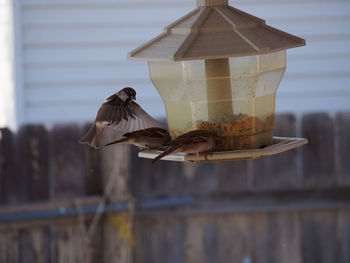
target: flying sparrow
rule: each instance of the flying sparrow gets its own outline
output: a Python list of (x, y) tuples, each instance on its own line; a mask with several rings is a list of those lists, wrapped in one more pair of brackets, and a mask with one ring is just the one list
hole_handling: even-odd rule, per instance
[(163, 153), (156, 157), (152, 162), (153, 163), (169, 154), (175, 153), (182, 152), (190, 154), (204, 154), (206, 155), (213, 151), (221, 139), (213, 133), (205, 130), (194, 130), (187, 133), (181, 135), (176, 138), (168, 143), (168, 146)]
[(126, 87), (107, 98), (103, 103), (99, 109), (95, 120), (91, 128), (79, 142), (83, 144), (87, 144), (95, 148), (99, 148), (99, 137), (105, 128), (109, 126), (120, 131), (127, 132), (154, 127), (162, 127), (162, 124), (154, 119), (148, 114), (134, 101), (136, 98), (136, 91), (130, 87)]
[(137, 130), (123, 135), (125, 137), (127, 137), (107, 144), (104, 146), (121, 143), (122, 144), (132, 144), (138, 146), (139, 148), (154, 149), (159, 149), (159, 150), (164, 148), (164, 144), (170, 141), (170, 136), (167, 130), (166, 130), (162, 128), (155, 127), (141, 130)]

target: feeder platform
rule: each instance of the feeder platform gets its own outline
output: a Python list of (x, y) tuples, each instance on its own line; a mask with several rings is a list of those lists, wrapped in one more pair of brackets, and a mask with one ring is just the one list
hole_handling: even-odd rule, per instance
[[(247, 150), (225, 151), (215, 152), (206, 156), (182, 153), (171, 154), (164, 157), (160, 160), (174, 161), (185, 162), (206, 162), (225, 161), (236, 160), (255, 159), (276, 154), (291, 150), (308, 143), (308, 140), (304, 138), (275, 137), (274, 137), (273, 138), (273, 144), (264, 148)], [(139, 152), (138, 157), (144, 158), (153, 159), (163, 152), (162, 151), (154, 150), (144, 150)]]

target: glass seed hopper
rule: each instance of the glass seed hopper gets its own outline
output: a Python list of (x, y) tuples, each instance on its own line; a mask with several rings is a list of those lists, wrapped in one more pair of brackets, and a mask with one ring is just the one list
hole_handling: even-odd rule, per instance
[[(305, 40), (266, 25), (264, 20), (248, 14), (228, 5), (227, 0), (197, 0), (197, 8), (188, 14), (166, 27), (162, 34), (129, 53), (128, 58), (138, 60), (146, 60), (149, 64), (150, 77), (164, 102), (170, 134), (173, 138), (194, 129), (203, 129), (211, 131), (223, 138), (217, 150), (221, 152), (208, 157), (209, 160), (225, 160), (236, 159), (232, 156), (242, 150), (250, 150), (245, 156), (238, 159), (260, 157), (262, 151), (267, 151), (263, 147), (274, 145), (273, 135), (276, 91), (286, 69), (286, 49), (305, 45)], [(291, 149), (307, 142), (304, 138), (295, 141), (282, 144), (285, 150)], [(176, 158), (169, 156), (168, 160), (175, 160), (204, 161), (204, 159), (179, 154)], [(152, 151), (146, 151), (139, 156), (152, 158), (160, 153), (152, 155)]]

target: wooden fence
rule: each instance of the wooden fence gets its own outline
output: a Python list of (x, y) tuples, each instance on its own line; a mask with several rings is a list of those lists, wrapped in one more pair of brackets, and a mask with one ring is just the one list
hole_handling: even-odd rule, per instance
[[(98, 151), (76, 143), (88, 126), (68, 125), (57, 126), (49, 131), (40, 126), (31, 125), (23, 127), (15, 134), (7, 129), (1, 129), (0, 146), (0, 263), (25, 262), (119, 262), (148, 262), (157, 263), (180, 262), (285, 263), (350, 263), (350, 111), (331, 116), (324, 113), (316, 113), (297, 116), (286, 114), (276, 116), (275, 135), (309, 138), (310, 143), (304, 147), (274, 156), (255, 160), (200, 164), (180, 163), (161, 161), (153, 165), (150, 160), (137, 158), (137, 149), (126, 146), (117, 146)], [(173, 204), (171, 200), (188, 200)]]

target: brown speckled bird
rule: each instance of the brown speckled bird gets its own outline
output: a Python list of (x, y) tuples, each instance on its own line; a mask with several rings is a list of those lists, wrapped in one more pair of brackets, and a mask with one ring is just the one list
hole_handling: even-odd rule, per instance
[(109, 97), (103, 103), (99, 109), (95, 120), (91, 128), (79, 142), (83, 144), (87, 144), (95, 148), (99, 148), (99, 138), (104, 129), (108, 126), (120, 131), (127, 132), (144, 129), (152, 127), (163, 127), (162, 124), (154, 119), (148, 114), (134, 101), (136, 98), (136, 91), (130, 87), (126, 87)]
[(187, 133), (181, 135), (176, 138), (170, 142), (164, 152), (155, 158), (152, 162), (153, 163), (167, 155), (175, 153), (182, 152), (190, 154), (202, 154), (206, 155), (214, 151), (217, 145), (220, 140), (220, 138), (213, 133), (205, 130), (194, 130)]
[(139, 148), (148, 149), (163, 149), (165, 144), (169, 141), (170, 141), (170, 136), (167, 130), (166, 130), (162, 128), (155, 127), (150, 128), (141, 130), (137, 130), (133, 132), (127, 133), (123, 135), (125, 138), (106, 144), (105, 146), (116, 144), (132, 144), (139, 147)]

